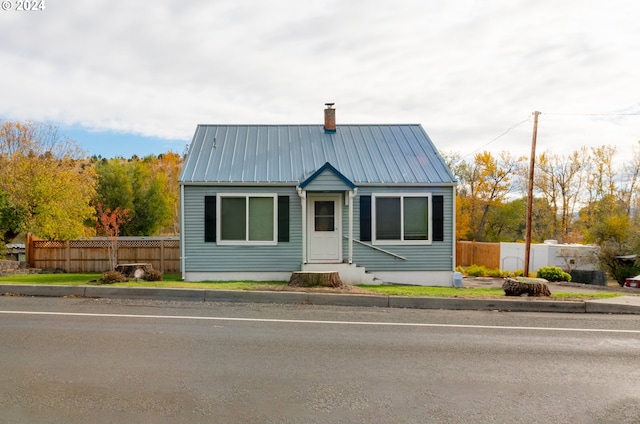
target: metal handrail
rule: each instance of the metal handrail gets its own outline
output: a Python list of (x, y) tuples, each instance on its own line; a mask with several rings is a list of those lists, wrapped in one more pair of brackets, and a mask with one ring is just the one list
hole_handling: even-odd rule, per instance
[[(406, 258), (391, 252), (372, 245), (361, 241), (356, 239), (351, 239), (355, 242), (373, 249), (384, 253), (399, 259), (404, 260), (408, 260)], [(348, 240), (350, 238), (347, 236), (343, 236), (344, 238)]]

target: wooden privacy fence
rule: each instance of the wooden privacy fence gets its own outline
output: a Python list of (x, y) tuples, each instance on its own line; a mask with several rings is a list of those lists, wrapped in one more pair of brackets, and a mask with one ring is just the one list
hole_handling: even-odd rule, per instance
[[(64, 241), (53, 241), (41, 240), (29, 235), (26, 245), (26, 260), (32, 268), (53, 269), (61, 269), (67, 272), (104, 272), (110, 269), (108, 254), (109, 239), (103, 238), (98, 238)], [(180, 250), (178, 237), (118, 237), (118, 263), (151, 263), (153, 268), (165, 273), (180, 273)], [(463, 241), (458, 241), (456, 245), (456, 266), (483, 265), (488, 268), (493, 269), (500, 267), (500, 243), (494, 243)]]
[[(108, 247), (110, 242), (106, 237), (65, 241), (53, 241), (41, 240), (30, 236), (27, 240), (26, 252), (28, 264), (33, 268), (52, 269), (61, 269), (67, 272), (104, 272), (110, 270), (110, 264), (108, 256)], [(165, 273), (180, 273), (179, 237), (118, 237), (118, 263), (151, 263), (153, 268)]]
[(456, 266), (482, 265), (489, 269), (495, 269), (500, 268), (500, 243), (477, 242), (469, 241), (458, 241), (456, 245)]

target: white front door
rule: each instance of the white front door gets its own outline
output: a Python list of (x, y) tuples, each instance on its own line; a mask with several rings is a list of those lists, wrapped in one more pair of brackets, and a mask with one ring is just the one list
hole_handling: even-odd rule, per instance
[(341, 202), (342, 196), (338, 194), (326, 195), (328, 194), (316, 195), (309, 194), (307, 211), (308, 219), (307, 225), (308, 233), (308, 258), (310, 262), (342, 262), (342, 254), (341, 249), (342, 245), (341, 218)]

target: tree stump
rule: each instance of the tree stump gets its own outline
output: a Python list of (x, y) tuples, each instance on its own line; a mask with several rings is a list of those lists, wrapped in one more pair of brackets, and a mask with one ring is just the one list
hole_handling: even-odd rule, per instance
[(535, 281), (521, 281), (510, 278), (506, 278), (502, 286), (506, 296), (523, 296), (523, 295), (539, 297), (544, 296), (550, 296), (551, 294), (547, 284), (545, 282)]
[(153, 270), (152, 263), (133, 263), (131, 264), (118, 264), (115, 269), (117, 271), (123, 274), (128, 278), (133, 278), (137, 280), (142, 279), (149, 271)]
[(315, 287), (319, 286), (324, 287), (333, 287), (331, 288), (343, 287), (344, 285), (340, 278), (339, 272), (336, 271), (332, 272), (316, 271), (301, 271), (299, 272), (293, 272), (289, 281), (288, 285), (294, 287)]

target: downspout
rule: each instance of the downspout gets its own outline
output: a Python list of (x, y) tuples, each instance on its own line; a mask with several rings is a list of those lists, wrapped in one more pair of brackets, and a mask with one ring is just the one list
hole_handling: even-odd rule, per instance
[(298, 187), (297, 189), (297, 193), (301, 200), (302, 220), (302, 263), (305, 264), (307, 263), (307, 214), (306, 210), (307, 208), (306, 195), (306, 191)]
[(184, 282), (186, 278), (186, 267), (185, 244), (185, 239), (186, 233), (185, 229), (184, 204), (184, 186), (182, 183), (180, 186), (180, 263), (182, 278)]
[(456, 246), (457, 242), (456, 237), (456, 220), (457, 212), (456, 199), (457, 197), (456, 190), (457, 192), (455, 184), (452, 189), (453, 193), (453, 197), (452, 201), (453, 207), (453, 217), (452, 222), (453, 220), (452, 233), (452, 271), (455, 271), (456, 267)]

